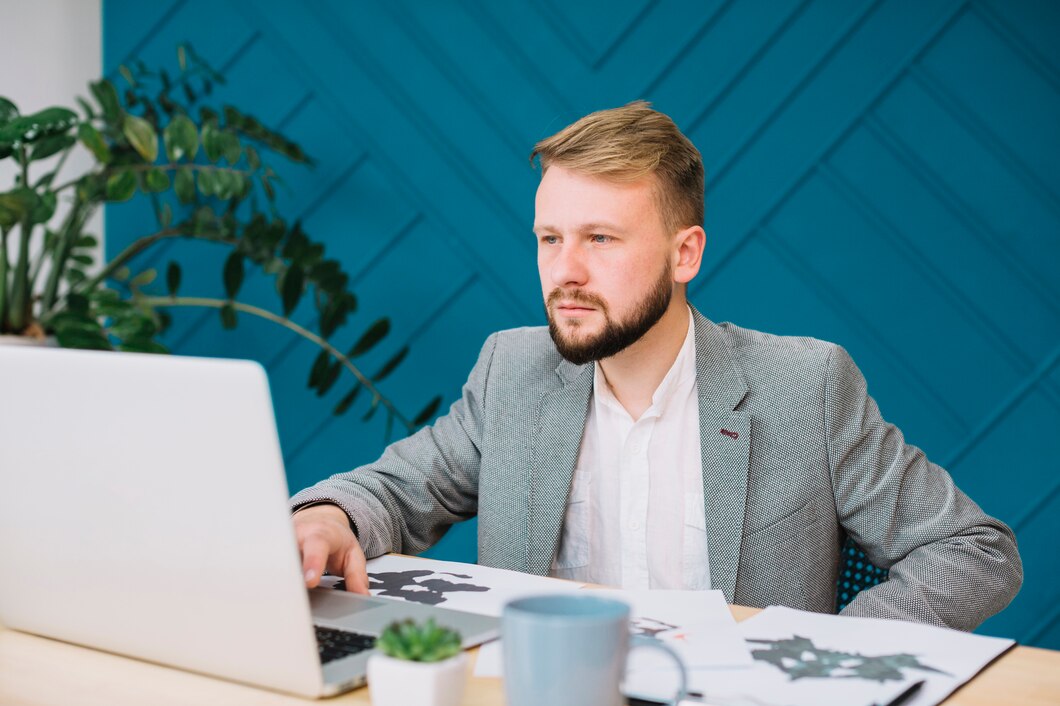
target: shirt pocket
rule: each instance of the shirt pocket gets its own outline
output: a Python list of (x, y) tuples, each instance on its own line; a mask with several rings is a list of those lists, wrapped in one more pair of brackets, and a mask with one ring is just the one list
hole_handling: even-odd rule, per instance
[(589, 508), (590, 474), (586, 471), (576, 470), (573, 477), (571, 490), (566, 507), (559, 553), (556, 562), (556, 569), (570, 569), (583, 567), (589, 564), (590, 553), (589, 540)]

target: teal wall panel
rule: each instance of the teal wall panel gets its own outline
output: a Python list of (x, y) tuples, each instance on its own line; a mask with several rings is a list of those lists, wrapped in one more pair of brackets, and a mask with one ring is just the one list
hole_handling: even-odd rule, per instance
[[(1026, 586), (1011, 607), (985, 625), (983, 630), (1060, 649), (1060, 558), (1052, 539), (1060, 529), (1060, 139), (1060, 4), (1021, 0), (624, 0), (607, 4), (551, 0), (490, 3), (479, 0), (284, 3), (274, 0), (174, 0), (156, 3), (107, 0), (104, 5), (104, 64), (110, 76), (129, 57), (170, 65), (176, 43), (188, 40), (231, 79), (219, 95), (292, 134), (319, 163), (315, 169), (287, 168), (279, 206), (345, 263), (361, 305), (352, 327), (335, 338), (343, 346), (379, 315), (393, 318), (393, 335), (364, 365), (372, 369), (407, 342), (413, 350), (400, 371), (382, 386), (400, 408), (413, 411), (434, 393), (454, 401), (484, 338), (494, 329), (543, 323), (530, 229), (537, 174), (525, 162), (532, 143), (589, 111), (646, 97), (675, 119), (701, 149), (707, 167), (707, 255), (691, 298), (708, 316), (778, 333), (814, 336), (842, 343), (860, 364), (886, 417), (951, 472), (970, 495), (1017, 530), (1026, 570)], [(179, 311), (168, 340), (176, 352), (257, 358), (268, 370), (292, 489), (376, 457), (383, 447), (383, 419), (360, 423), (363, 406), (339, 419), (329, 414), (344, 389), (318, 400), (303, 384), (316, 349), (267, 323), (244, 319), (236, 333), (223, 333), (213, 313)], [(203, 244), (172, 243), (142, 262), (189, 262), (186, 288), (219, 295), (222, 252)], [(135, 202), (108, 209), (106, 246), (112, 255), (151, 223), (150, 209)], [(474, 561), (475, 522), (455, 527), (430, 555)], [(273, 304), (269, 282), (251, 278), (243, 294), (251, 303)], [(294, 319), (313, 320), (304, 305)]]

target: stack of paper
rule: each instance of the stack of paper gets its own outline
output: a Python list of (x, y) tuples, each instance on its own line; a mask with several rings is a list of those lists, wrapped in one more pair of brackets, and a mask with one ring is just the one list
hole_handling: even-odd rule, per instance
[[(721, 706), (854, 706), (885, 705), (900, 699), (903, 706), (928, 706), (938, 703), (1014, 644), (1012, 640), (993, 638), (907, 622), (817, 614), (773, 606), (738, 625), (755, 662), (751, 669), (694, 672), (691, 687), (697, 694), (688, 704), (712, 703)], [(654, 686), (647, 680), (629, 685), (637, 692), (664, 699), (669, 689)]]

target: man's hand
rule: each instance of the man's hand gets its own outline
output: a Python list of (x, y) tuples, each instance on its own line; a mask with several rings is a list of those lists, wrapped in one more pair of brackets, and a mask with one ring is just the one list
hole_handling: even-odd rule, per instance
[(312, 588), (317, 586), (325, 570), (334, 575), (344, 576), (347, 591), (369, 595), (365, 555), (350, 527), (349, 521), (344, 511), (336, 505), (324, 504), (305, 508), (296, 512), (292, 518), (302, 559), (302, 566), (306, 586)]

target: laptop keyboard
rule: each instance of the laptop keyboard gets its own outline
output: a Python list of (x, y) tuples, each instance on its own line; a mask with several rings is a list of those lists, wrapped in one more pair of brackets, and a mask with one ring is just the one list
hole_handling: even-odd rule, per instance
[(319, 626), (314, 626), (317, 640), (320, 659), (322, 664), (349, 656), (372, 648), (375, 644), (376, 637), (369, 635)]

